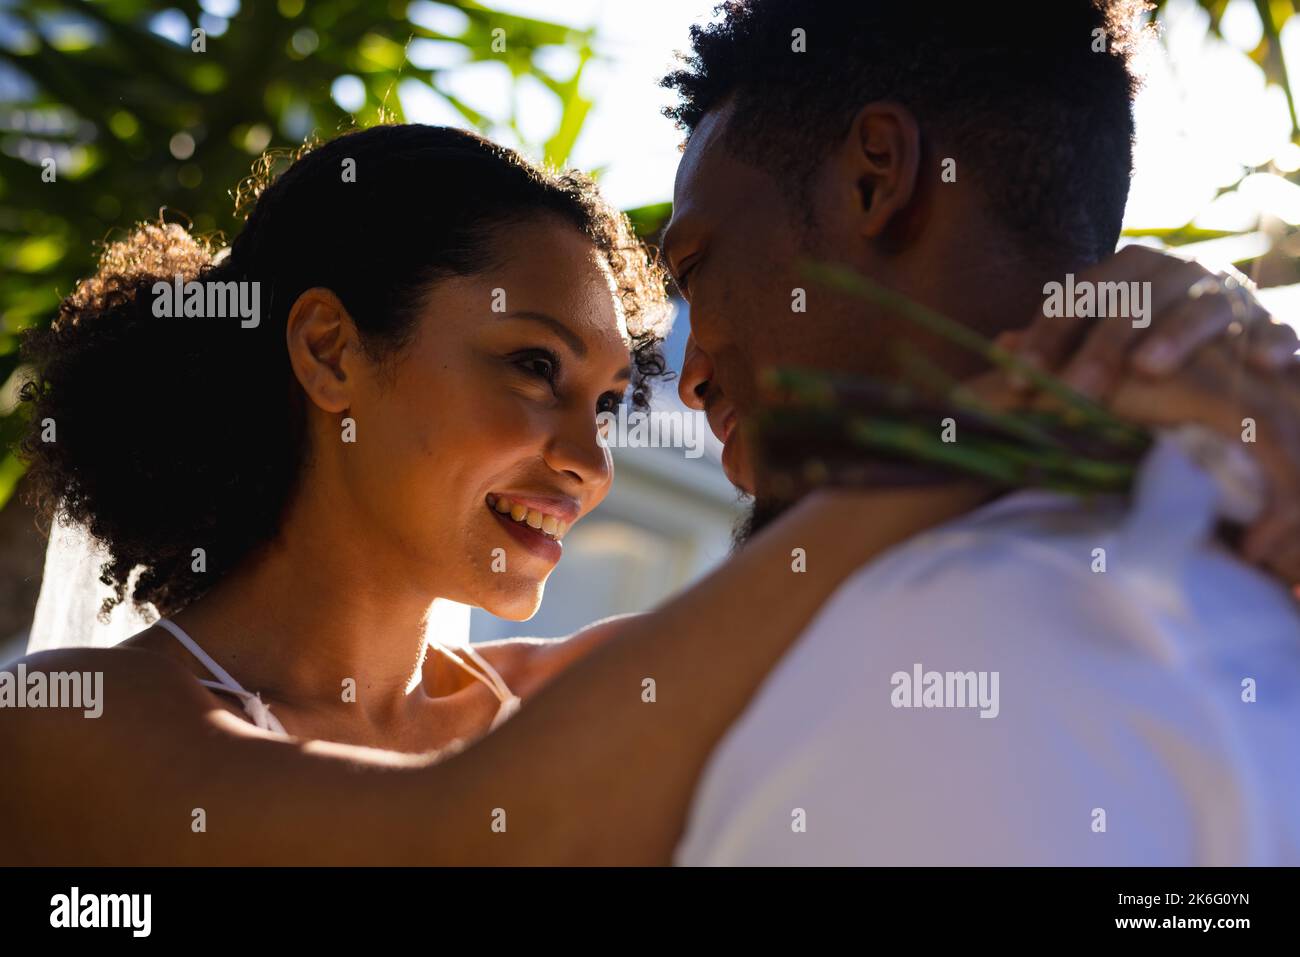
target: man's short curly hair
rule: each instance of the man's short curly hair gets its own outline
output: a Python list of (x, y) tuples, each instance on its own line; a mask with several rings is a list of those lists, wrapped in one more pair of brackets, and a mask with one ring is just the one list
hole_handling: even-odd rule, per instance
[(980, 183), (992, 210), (1024, 240), (1025, 249), (1042, 249), (1095, 261), (1111, 253), (1118, 241), (1131, 173), (1134, 80), (1130, 57), (1146, 30), (1137, 24), (1147, 4), (1139, 0), (1019, 0), (926, 3), (895, 0), (728, 0), (714, 10), (720, 19), (691, 29), (692, 53), (661, 84), (678, 92), (680, 102), (664, 111), (689, 134), (708, 112), (731, 100), (735, 104), (725, 141), (740, 155), (790, 180), (792, 197), (798, 204), (809, 172), (846, 133), (859, 108), (872, 101), (893, 100), (911, 109), (927, 137), (956, 159), (959, 177)]
[[(305, 399), (289, 364), (284, 328), (290, 308), (304, 290), (318, 286), (332, 289), (349, 311), (372, 360), (393, 361), (410, 340), (428, 286), (445, 277), (477, 274), (497, 262), (496, 240), (510, 225), (549, 215), (581, 231), (606, 255), (633, 346), (633, 404), (645, 406), (650, 381), (667, 373), (660, 345), (670, 321), (661, 267), (635, 235), (626, 216), (604, 203), (591, 180), (577, 172), (550, 172), (471, 132), (421, 125), (382, 125), (344, 135), (294, 155), (288, 169), (276, 178), (268, 161), (239, 191), (252, 209), (228, 253), (176, 224), (143, 224), (104, 251), (98, 270), (64, 299), (52, 324), (26, 334), (22, 352), (35, 371), (21, 393), (32, 415), (21, 448), (29, 463), (29, 493), (47, 520), (78, 521), (109, 550), (101, 577), (116, 593), (103, 610), (129, 599), (170, 615), (195, 599), (277, 531), (306, 459)], [(156, 318), (152, 311), (154, 283), (182, 281), (261, 282), (261, 322), (247, 329), (235, 322)], [(355, 160), (356, 182), (342, 182), (343, 160)], [(205, 549), (206, 571), (194, 572), (196, 547)], [(55, 441), (44, 441), (45, 422), (54, 421)]]

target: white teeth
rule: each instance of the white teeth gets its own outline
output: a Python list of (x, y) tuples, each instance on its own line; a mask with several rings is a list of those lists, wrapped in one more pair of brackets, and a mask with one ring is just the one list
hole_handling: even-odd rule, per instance
[(490, 504), (491, 508), (498, 513), (509, 516), (512, 520), (525, 524), (534, 529), (539, 530), (551, 538), (560, 539), (567, 531), (571, 524), (562, 521), (553, 516), (514, 502), (498, 495)]

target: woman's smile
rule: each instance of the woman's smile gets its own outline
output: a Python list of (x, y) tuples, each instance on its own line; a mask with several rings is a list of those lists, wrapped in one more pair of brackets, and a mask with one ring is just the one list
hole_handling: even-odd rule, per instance
[(554, 563), (558, 562), (562, 554), (561, 539), (581, 513), (581, 506), (571, 498), (517, 495), (508, 493), (489, 493), (484, 502), (497, 521), (504, 526), (508, 533), (531, 553)]

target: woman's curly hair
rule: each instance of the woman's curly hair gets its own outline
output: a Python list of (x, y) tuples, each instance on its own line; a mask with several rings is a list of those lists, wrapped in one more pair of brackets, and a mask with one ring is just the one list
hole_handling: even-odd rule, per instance
[[(590, 179), (577, 172), (554, 172), (532, 165), (512, 151), (463, 130), (420, 125), (382, 125), (299, 150), (278, 178), (265, 158), (237, 194), (252, 210), (228, 251), (176, 224), (143, 224), (105, 250), (97, 271), (63, 300), (50, 327), (27, 332), (22, 352), (35, 371), (20, 393), (32, 412), (21, 449), (29, 464), (29, 495), (46, 520), (82, 523), (110, 554), (100, 579), (115, 590), (102, 612), (127, 599), (170, 615), (201, 595), (254, 549), (274, 536), (307, 457), (305, 399), (290, 367), (284, 332), (289, 309), (302, 292), (317, 285), (332, 289), (348, 310), (373, 361), (393, 361), (411, 338), (424, 294), (439, 278), (480, 273), (496, 262), (495, 241), (504, 227), (551, 215), (582, 231), (607, 257), (633, 343), (633, 404), (644, 408), (652, 379), (668, 374), (660, 346), (670, 324), (661, 266), (635, 235), (627, 218), (604, 202)], [(154, 285), (181, 282), (260, 282), (260, 323), (246, 329), (238, 319), (160, 318), (154, 314)], [(342, 175), (351, 160), (354, 178)]]

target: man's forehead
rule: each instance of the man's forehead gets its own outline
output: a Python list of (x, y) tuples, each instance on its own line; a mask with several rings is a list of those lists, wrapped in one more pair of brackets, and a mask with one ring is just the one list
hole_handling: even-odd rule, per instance
[(720, 107), (707, 113), (695, 127), (680, 161), (675, 178), (672, 216), (665, 232), (664, 245), (666, 253), (687, 233), (693, 233), (728, 216), (728, 212), (737, 200), (736, 192), (743, 177), (738, 161), (724, 143), (730, 107)]
[(707, 175), (711, 168), (718, 166), (722, 162), (725, 151), (721, 148), (730, 106), (717, 108), (705, 114), (691, 134), (684, 150), (676, 172), (674, 188), (674, 204), (688, 200), (695, 184)]

